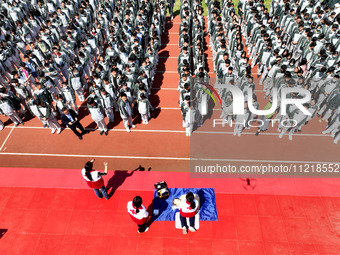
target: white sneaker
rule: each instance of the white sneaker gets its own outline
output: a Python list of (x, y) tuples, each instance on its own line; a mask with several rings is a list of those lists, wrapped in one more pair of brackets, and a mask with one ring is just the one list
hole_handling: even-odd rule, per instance
[(133, 128), (136, 128), (136, 126), (134, 125), (130, 126)]
[(284, 132), (281, 132), (279, 136), (280, 140), (283, 136), (284, 134)]
[(127, 132), (130, 133), (132, 131), (128, 128), (126, 128)]
[(57, 131), (57, 134), (60, 134), (61, 133), (61, 129), (60, 127)]
[(188, 232), (186, 227), (181, 228), (183, 229), (183, 235), (186, 235), (187, 233)]
[(190, 226), (189, 229), (191, 232), (196, 232), (196, 229), (194, 227)]
[(322, 131), (322, 134), (325, 134), (329, 133), (325, 130), (326, 131)]
[(292, 140), (292, 134), (290, 132), (289, 134), (288, 137), (289, 135), (289, 140)]
[(56, 129), (52, 129), (51, 133), (54, 134), (56, 131)]

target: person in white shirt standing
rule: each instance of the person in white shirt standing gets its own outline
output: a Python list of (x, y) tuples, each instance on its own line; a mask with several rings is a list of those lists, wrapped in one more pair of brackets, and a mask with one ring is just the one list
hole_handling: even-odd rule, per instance
[(113, 99), (109, 93), (104, 89), (106, 88), (101, 88), (100, 91), (100, 101), (105, 111), (105, 113), (109, 120), (109, 122), (114, 122), (114, 113), (113, 108), (114, 104)]
[(104, 117), (102, 106), (101, 106), (95, 102), (94, 98), (90, 97), (87, 101), (87, 106), (91, 114), (92, 119), (95, 121), (100, 131), (100, 135), (103, 135), (104, 131), (106, 136), (108, 135), (108, 131), (107, 126), (105, 122), (105, 115)]
[(12, 101), (7, 97), (4, 97), (1, 93), (0, 96), (0, 114), (8, 116), (15, 125), (16, 128), (20, 122), (20, 124), (24, 125), (22, 120), (15, 111), (14, 108)]
[(53, 134), (57, 131), (57, 135), (61, 133), (61, 127), (51, 109), (51, 106), (43, 101), (39, 100), (41, 99), (36, 99), (35, 102), (37, 106), (37, 110), (41, 113), (42, 120), (46, 121), (47, 125), (50, 127), (51, 131), (52, 135)]
[(145, 206), (143, 205), (142, 204), (142, 199), (140, 196), (136, 196), (133, 200), (128, 202), (127, 207), (128, 213), (130, 214), (131, 218), (138, 226), (138, 233), (142, 233), (148, 231), (149, 227), (147, 227), (147, 220), (149, 216), (149, 214)]
[(133, 126), (132, 117), (132, 108), (129, 101), (127, 99), (127, 95), (123, 92), (120, 97), (118, 103), (120, 114), (127, 132), (131, 132), (129, 126), (129, 125), (133, 128), (137, 127), (134, 124)]

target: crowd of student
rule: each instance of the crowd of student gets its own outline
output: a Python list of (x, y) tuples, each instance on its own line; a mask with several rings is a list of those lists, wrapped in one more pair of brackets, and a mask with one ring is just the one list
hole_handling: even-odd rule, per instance
[[(132, 122), (134, 107), (140, 113), (144, 125), (148, 123), (152, 107), (149, 98), (158, 60), (158, 51), (161, 45), (161, 36), (165, 26), (166, 5), (164, 1), (158, 0), (149, 1), (145, 0), (35, 0), (29, 1), (3, 0), (0, 7), (0, 113), (9, 117), (16, 126), (25, 122), (21, 119), (27, 117), (27, 110), (43, 122), (44, 127), (50, 127), (53, 133), (61, 133), (61, 128), (56, 118), (58, 110), (61, 114), (64, 109), (72, 109), (78, 114), (77, 102), (87, 102), (88, 109), (102, 134), (108, 134), (105, 116), (113, 123), (115, 111), (119, 111), (126, 130), (130, 133), (130, 127), (135, 127)], [(4, 128), (4, 123), (0, 121), (0, 129)]]
[(178, 57), (178, 69), (179, 79), (178, 90), (180, 93), (179, 102), (183, 119), (183, 127), (186, 128), (186, 135), (190, 136), (196, 123), (200, 127), (203, 123), (204, 117), (207, 113), (207, 108), (208, 100), (206, 86), (209, 82), (209, 76), (205, 69), (205, 63), (206, 61), (204, 51), (204, 33), (205, 21), (203, 15), (203, 11), (200, 0), (195, 0), (191, 1), (185, 0), (181, 0), (180, 15), (181, 22), (179, 30), (180, 35), (178, 44), (180, 49), (180, 53)]
[[(279, 106), (275, 113), (260, 117), (264, 124), (259, 129), (256, 136), (262, 131), (266, 131), (272, 118), (280, 119), (279, 123), (294, 122), (296, 126), (278, 124), (278, 130), (280, 139), (287, 131), (290, 141), (294, 132), (301, 132), (301, 128), (317, 115), (321, 117), (320, 121), (327, 121), (327, 126), (323, 134), (330, 133), (334, 138), (334, 144), (340, 140), (340, 59), (339, 55), (340, 45), (340, 4), (333, 1), (298, 0), (294, 1), (283, 0), (277, 1), (272, 1), (270, 11), (265, 7), (263, 0), (241, 0), (238, 5), (238, 17), (235, 13), (235, 7), (231, 0), (223, 1), (212, 0), (208, 2), (208, 27), (218, 83), (238, 86), (243, 92), (247, 99), (248, 88), (252, 89), (252, 102), (245, 102), (244, 107), (246, 114), (242, 115), (233, 115), (232, 110), (233, 97), (231, 91), (224, 88), (218, 90), (223, 102), (222, 118), (229, 123), (233, 120), (237, 123), (245, 123), (245, 125), (235, 125), (234, 135), (240, 135), (245, 128), (249, 128), (249, 123), (255, 116), (249, 111), (248, 104), (252, 103), (255, 109), (260, 108), (254, 91), (255, 85), (251, 69), (256, 66), (260, 85), (269, 101), (263, 109), (270, 109), (272, 105), (274, 88), (278, 91), (278, 100), (281, 101), (280, 94), (282, 88), (303, 88), (309, 90), (312, 97), (311, 101), (303, 106), (312, 114), (309, 116), (304, 114), (294, 105), (288, 106), (286, 115), (281, 114)], [(289, 93), (289, 98), (300, 98), (304, 95), (296, 93)]]

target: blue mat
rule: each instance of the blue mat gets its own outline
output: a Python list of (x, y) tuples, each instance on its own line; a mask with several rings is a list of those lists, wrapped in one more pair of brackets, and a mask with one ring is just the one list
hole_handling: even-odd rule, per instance
[(159, 210), (159, 214), (152, 216), (154, 221), (175, 221), (175, 215), (179, 210), (178, 208), (174, 209), (172, 203), (173, 199), (178, 198), (182, 195), (187, 193), (192, 192), (199, 195), (201, 208), (199, 213), (200, 221), (218, 221), (216, 206), (215, 193), (213, 188), (169, 188), (170, 192), (170, 196), (166, 200), (158, 198), (156, 190), (155, 190), (153, 202), (153, 210)]

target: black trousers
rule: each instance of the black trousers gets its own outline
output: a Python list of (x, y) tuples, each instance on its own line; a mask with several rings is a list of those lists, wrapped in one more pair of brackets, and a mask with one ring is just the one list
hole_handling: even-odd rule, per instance
[(146, 221), (144, 224), (140, 225), (138, 225), (138, 229), (140, 233), (145, 232), (147, 226), (146, 225)]
[[(180, 214), (180, 219), (182, 228), (185, 227), (187, 227), (187, 224), (186, 217), (184, 217), (181, 215)], [(190, 218), (189, 219), (189, 223), (191, 227), (194, 227), (195, 223), (195, 216), (194, 216)]]
[[(85, 133), (85, 130), (79, 121), (77, 121), (71, 125), (69, 125), (69, 127), (78, 137)], [(81, 130), (82, 134), (81, 132), (80, 134), (76, 128), (79, 128), (77, 129)]]

